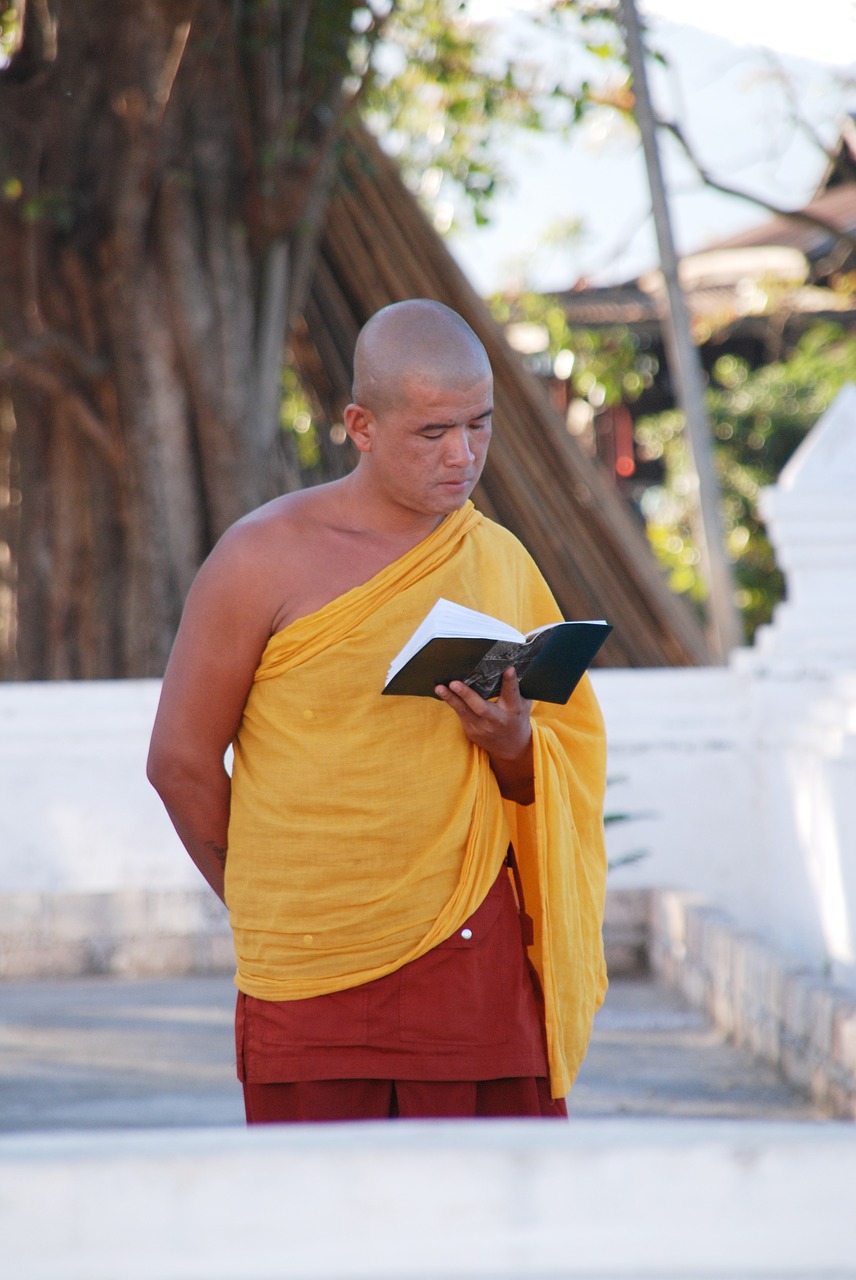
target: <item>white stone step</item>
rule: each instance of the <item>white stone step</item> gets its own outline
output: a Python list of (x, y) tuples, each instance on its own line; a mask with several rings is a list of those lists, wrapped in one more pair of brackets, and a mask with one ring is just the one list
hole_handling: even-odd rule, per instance
[(844, 1123), (606, 1120), (568, 1122), (525, 1121), (423, 1122), (237, 1129), (23, 1135), (0, 1138), (0, 1236), (5, 1273), (16, 1280), (437, 1280), (617, 1280), (621, 1276), (641, 1280), (833, 1280), (856, 1275), (856, 1131)]

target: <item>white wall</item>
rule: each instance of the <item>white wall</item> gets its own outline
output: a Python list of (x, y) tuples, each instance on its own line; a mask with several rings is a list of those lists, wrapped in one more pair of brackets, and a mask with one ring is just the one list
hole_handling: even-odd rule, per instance
[[(759, 816), (755, 802), (754, 761), (746, 733), (747, 682), (725, 668), (639, 671), (596, 671), (593, 682), (605, 716), (609, 743), (607, 814), (640, 815), (607, 827), (607, 843), (613, 868), (609, 884), (624, 888), (663, 885), (688, 887), (724, 905), (747, 895), (750, 869), (744, 857), (734, 857), (735, 850), (759, 846)], [(645, 855), (637, 862), (620, 866), (621, 859), (640, 850)]]
[(161, 803), (145, 779), (145, 760), (160, 687), (158, 681), (0, 684), (0, 893), (41, 892), (100, 893), (128, 889), (196, 888), (200, 878), (179, 845)]
[[(756, 679), (731, 667), (716, 671), (598, 672), (595, 681), (610, 734), (608, 811), (644, 815), (608, 828), (612, 888), (677, 887), (697, 894), (730, 914), (741, 928), (756, 932), (799, 961), (826, 971), (835, 981), (856, 989), (854, 950), (856, 913), (856, 676), (784, 680)], [(622, 857), (641, 848), (647, 856), (627, 865), (619, 865)]]

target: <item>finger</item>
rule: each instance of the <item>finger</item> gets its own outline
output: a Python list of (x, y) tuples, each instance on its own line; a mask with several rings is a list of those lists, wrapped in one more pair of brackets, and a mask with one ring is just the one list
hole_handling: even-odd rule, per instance
[(487, 702), (462, 682), (454, 681), (448, 687), (440, 685), (435, 687), (435, 693), (461, 717), (469, 717), (480, 718), (492, 710), (492, 704)]
[(461, 708), (465, 705), (462, 700), (454, 690), (450, 687), (442, 685), (438, 685), (433, 689), (436, 696), (457, 710)]
[(530, 703), (530, 700), (524, 698), (520, 691), (518, 676), (513, 666), (509, 666), (503, 673), (499, 700), (506, 708), (518, 710), (525, 704)]
[(454, 682), (453, 686), (436, 685), (434, 689), (434, 694), (448, 702), (460, 700), (455, 690), (457, 682)]
[(495, 704), (485, 699), (467, 684), (454, 680), (450, 685), (451, 691), (472, 714), (479, 716), (490, 715), (494, 710)]

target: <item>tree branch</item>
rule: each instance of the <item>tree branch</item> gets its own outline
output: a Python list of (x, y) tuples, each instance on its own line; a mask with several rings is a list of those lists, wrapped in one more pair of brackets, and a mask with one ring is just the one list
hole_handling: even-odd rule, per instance
[(825, 156), (830, 165), (834, 164), (836, 156), (834, 149), (826, 145), (817, 130), (801, 111), (799, 99), (793, 81), (786, 73), (780, 61), (767, 51), (766, 60), (788, 104), (791, 124), (806, 137), (819, 152)]
[(70, 364), (77, 375), (88, 381), (104, 377), (109, 371), (108, 362), (102, 357), (91, 355), (66, 334), (56, 331), (46, 331), (21, 342), (15, 349), (11, 359), (34, 363), (49, 360)]
[(155, 101), (159, 110), (161, 122), (168, 104), (187, 44), (194, 16), (179, 23), (174, 28), (172, 37), (155, 91)]
[(118, 471), (122, 465), (122, 450), (111, 437), (104, 421), (93, 411), (80, 394), (68, 386), (61, 377), (29, 357), (16, 352), (7, 352), (0, 362), (0, 382), (13, 385), (17, 382), (44, 393), (61, 404), (68, 417), (99, 451), (111, 466)]
[(839, 247), (839, 254), (842, 260), (856, 248), (856, 235), (846, 231), (825, 219), (803, 209), (799, 210), (788, 209), (769, 200), (723, 182), (712, 175), (699, 159), (678, 123), (660, 120), (656, 123), (675, 138), (698, 175), (706, 186), (723, 194), (748, 201), (776, 216), (788, 219), (823, 232), (830, 236)]
[(305, 48), (311, 10), (310, 0), (299, 0), (293, 10), (287, 38), (282, 41), (280, 46), (282, 54), (281, 85), (283, 92), (283, 100), (280, 108), (284, 115), (296, 119), (299, 108), (299, 90), (301, 74), (305, 59)]

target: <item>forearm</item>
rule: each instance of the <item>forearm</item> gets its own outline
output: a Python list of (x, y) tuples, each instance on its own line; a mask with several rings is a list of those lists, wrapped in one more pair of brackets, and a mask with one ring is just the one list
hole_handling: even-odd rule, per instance
[(530, 734), (528, 742), (522, 751), (511, 757), (488, 753), (491, 766), (498, 783), (503, 798), (524, 806), (532, 804), (535, 798), (535, 782), (533, 742)]
[(227, 850), (231, 781), (224, 767), (207, 776), (179, 775), (177, 770), (164, 784), (152, 779), (178, 835), (188, 854), (217, 896), (224, 902), (224, 882)]

